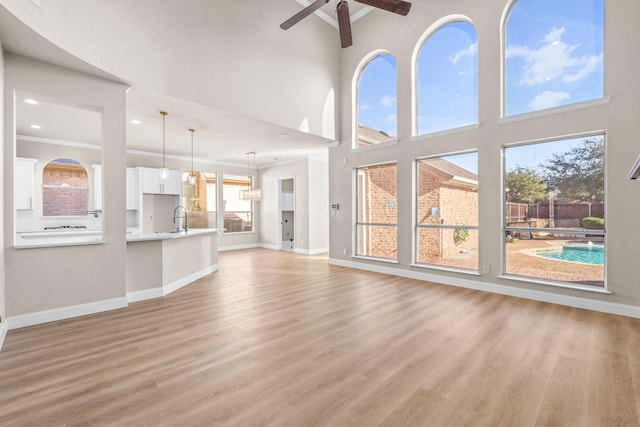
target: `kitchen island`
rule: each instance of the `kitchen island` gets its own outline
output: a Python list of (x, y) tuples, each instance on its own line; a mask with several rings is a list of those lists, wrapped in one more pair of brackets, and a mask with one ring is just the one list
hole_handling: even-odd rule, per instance
[(127, 298), (128, 302), (132, 302), (161, 297), (218, 270), (217, 239), (217, 229), (192, 229), (187, 231), (155, 233), (127, 233), (126, 286)]

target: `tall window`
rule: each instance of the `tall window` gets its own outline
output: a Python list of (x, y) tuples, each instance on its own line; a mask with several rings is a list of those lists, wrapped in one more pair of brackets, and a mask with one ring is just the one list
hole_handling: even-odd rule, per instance
[(397, 259), (397, 163), (358, 168), (356, 171), (357, 187), (357, 194), (356, 255), (384, 259)]
[(575, 285), (604, 286), (605, 238), (605, 212), (604, 208), (605, 192), (605, 139), (604, 134), (586, 137), (508, 147), (504, 149), (505, 197), (505, 274), (528, 277), (544, 281), (569, 283)]
[(417, 180), (416, 206), (417, 212), (416, 239), (416, 263), (444, 266), (454, 268), (478, 270), (478, 193), (477, 152), (416, 160)]
[(194, 171), (195, 178), (195, 182), (191, 183), (188, 178), (192, 171), (185, 171), (183, 175), (182, 205), (187, 207), (189, 211), (189, 228), (217, 228), (217, 177), (215, 173), (210, 173)]
[(358, 124), (356, 149), (382, 143), (397, 140), (397, 83), (396, 62), (393, 56), (389, 54), (381, 54), (369, 61), (360, 74), (357, 86), (357, 122)]
[(430, 36), (421, 49), (415, 65), (416, 69), (417, 134), (420, 135), (476, 123), (478, 119), (477, 60), (477, 36), (474, 26), (465, 22), (452, 22), (442, 27)]
[(249, 232), (253, 231), (253, 202), (250, 200), (241, 200), (239, 194), (241, 190), (247, 190), (252, 188), (253, 178), (248, 176), (223, 175), (223, 191), (224, 227), (225, 233)]
[(88, 197), (88, 175), (86, 169), (80, 163), (73, 159), (69, 158), (58, 158), (47, 163), (43, 170), (43, 216), (82, 216), (87, 215)]
[(509, 116), (602, 97), (604, 93), (603, 73), (603, 0), (517, 0), (512, 6), (505, 24), (505, 53), (505, 82), (504, 115)]

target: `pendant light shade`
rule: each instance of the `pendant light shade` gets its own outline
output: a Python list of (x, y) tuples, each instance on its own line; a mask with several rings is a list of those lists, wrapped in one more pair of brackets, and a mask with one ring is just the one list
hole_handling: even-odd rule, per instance
[[(246, 190), (241, 190), (239, 193), (239, 198), (242, 200), (261, 201), (261, 188), (251, 188)], [(250, 165), (251, 155), (253, 158), (253, 164), (255, 170), (255, 157), (257, 153), (254, 151), (246, 153), (247, 157), (247, 175), (251, 177), (250, 170)]]
[(165, 118), (168, 113), (164, 111), (159, 112), (162, 116), (162, 149), (163, 153), (161, 173), (161, 179), (163, 180), (167, 180), (168, 178), (168, 170), (166, 167), (166, 152), (165, 129)]

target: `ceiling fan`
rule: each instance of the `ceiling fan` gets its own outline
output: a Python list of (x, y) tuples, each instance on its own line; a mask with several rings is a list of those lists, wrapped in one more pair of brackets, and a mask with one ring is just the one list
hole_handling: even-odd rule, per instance
[[(338, 0), (336, 9), (341, 43), (342, 49), (352, 45), (351, 23), (350, 22), (349, 7), (346, 0)], [(355, 1), (404, 16), (408, 14), (411, 8), (411, 3), (403, 0), (355, 0)], [(284, 22), (280, 26), (283, 30), (287, 30), (300, 21), (313, 13), (331, 0), (315, 0), (314, 2)]]

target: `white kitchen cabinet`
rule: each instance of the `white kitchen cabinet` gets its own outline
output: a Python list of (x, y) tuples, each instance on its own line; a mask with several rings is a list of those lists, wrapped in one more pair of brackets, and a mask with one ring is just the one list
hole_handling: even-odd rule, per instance
[(37, 159), (25, 158), (16, 158), (15, 167), (15, 172), (14, 176), (15, 180), (15, 205), (16, 209), (34, 209), (34, 194), (35, 172), (35, 164), (37, 163)]
[(295, 210), (294, 203), (294, 193), (292, 192), (283, 192), (282, 195), (282, 211), (293, 211)]
[(126, 173), (126, 210), (138, 210), (139, 208), (140, 193), (139, 188), (139, 172), (137, 168), (127, 168)]
[(145, 168), (138, 168), (140, 172), (140, 178), (142, 182), (142, 193), (149, 194), (181, 195), (182, 190), (182, 173), (179, 171), (168, 170), (168, 179), (161, 179), (161, 169)]
[(93, 190), (94, 204), (93, 210), (102, 210), (102, 193), (103, 195), (102, 186), (102, 166), (94, 164), (92, 165), (93, 171)]

